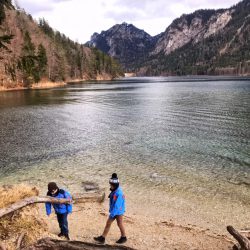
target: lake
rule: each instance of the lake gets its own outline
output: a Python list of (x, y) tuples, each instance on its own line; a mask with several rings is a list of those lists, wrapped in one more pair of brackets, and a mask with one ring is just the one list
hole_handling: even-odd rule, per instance
[(0, 92), (0, 184), (27, 182), (45, 188), (48, 181), (54, 180), (68, 188), (78, 189), (81, 180), (91, 180), (104, 184), (112, 172), (117, 171), (127, 188), (132, 190), (139, 186), (141, 190), (156, 189), (174, 196), (179, 196), (200, 204), (206, 201), (237, 203), (245, 209), (249, 208), (250, 202), (249, 192), (250, 188), (250, 80), (246, 78), (186, 77), (180, 78), (176, 77), (156, 78), (126, 78), (110, 82), (90, 82), (79, 84), (70, 84), (65, 87), (52, 89)]

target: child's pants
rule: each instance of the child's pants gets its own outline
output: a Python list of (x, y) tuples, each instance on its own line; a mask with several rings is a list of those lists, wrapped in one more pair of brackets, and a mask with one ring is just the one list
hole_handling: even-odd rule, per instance
[(61, 233), (64, 235), (68, 235), (69, 231), (68, 230), (68, 224), (67, 217), (68, 213), (63, 213), (65, 214), (57, 214), (57, 219), (59, 224), (60, 230), (61, 228)]

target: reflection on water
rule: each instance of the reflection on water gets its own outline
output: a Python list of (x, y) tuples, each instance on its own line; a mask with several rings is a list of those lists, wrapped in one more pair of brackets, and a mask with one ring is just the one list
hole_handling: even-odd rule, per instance
[(215, 199), (223, 197), (241, 204), (249, 205), (250, 175), (250, 135), (249, 131), (250, 119), (250, 83), (249, 79), (181, 78), (131, 78), (112, 82), (75, 84), (61, 88), (45, 90), (34, 90), (7, 92), (0, 92), (0, 183), (29, 180), (42, 185), (49, 177), (58, 180), (58, 170), (62, 170), (67, 178), (62, 180), (66, 186), (79, 182), (79, 177), (87, 179), (91, 176), (100, 181), (114, 170), (119, 171), (129, 183), (139, 182), (146, 187), (156, 186), (169, 192), (181, 192), (187, 197), (195, 199), (209, 198)]

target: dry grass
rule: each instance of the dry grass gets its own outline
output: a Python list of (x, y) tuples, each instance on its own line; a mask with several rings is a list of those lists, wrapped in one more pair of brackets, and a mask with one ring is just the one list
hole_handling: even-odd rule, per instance
[(63, 86), (67, 85), (67, 83), (65, 82), (56, 82), (42, 81), (44, 82), (40, 82), (38, 83), (32, 84), (32, 87), (30, 88), (35, 89), (42, 89), (51, 88)]
[[(47, 235), (47, 225), (39, 213), (37, 205), (33, 205), (28, 207), (21, 209), (15, 212), (0, 219), (0, 242), (4, 243), (8, 250), (16, 249), (16, 246), (18, 238), (23, 232), (25, 235), (23, 242), (23, 246), (26, 246), (37, 241), (40, 238)], [(5, 207), (14, 203), (24, 198), (40, 194), (37, 188), (33, 188), (25, 185), (18, 185), (16, 186), (6, 186), (0, 187), (0, 208)]]
[(39, 190), (37, 188), (28, 186), (23, 184), (22, 184), (15, 186), (9, 185), (5, 185), (1, 187), (0, 188), (0, 208), (2, 208), (10, 205), (22, 199), (33, 196), (37, 196), (39, 194)]

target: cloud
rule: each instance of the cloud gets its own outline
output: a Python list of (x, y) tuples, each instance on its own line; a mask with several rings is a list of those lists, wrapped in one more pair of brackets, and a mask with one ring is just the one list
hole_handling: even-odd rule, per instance
[[(238, 2), (238, 0), (220, 0), (222, 1), (214, 0), (180, 0), (176, 1), (170, 0), (141, 0), (143, 1), (137, 0), (116, 0), (114, 6), (113, 11), (107, 14), (116, 17), (117, 10), (122, 9), (124, 14), (124, 17), (122, 14), (121, 18), (127, 17), (126, 14), (127, 12), (138, 13), (144, 12), (144, 15), (137, 15), (138, 18), (150, 19), (159, 18), (166, 18), (171, 15), (172, 19), (179, 17), (182, 14), (186, 13), (187, 14), (192, 12), (198, 9), (210, 9), (227, 8), (234, 4)], [(136, 20), (136, 17), (132, 18)]]
[(179, 1), (171, 0), (18, 0), (22, 8), (24, 8), (36, 18), (43, 17), (48, 20), (51, 26), (70, 37), (71, 39), (79, 41), (83, 43), (90, 39), (91, 35), (95, 32), (99, 33), (103, 30), (106, 30), (115, 24), (125, 22), (132, 23), (139, 28), (143, 29), (151, 35), (155, 35), (163, 32), (174, 19), (185, 13), (187, 14), (193, 12), (198, 9), (205, 9), (212, 8), (216, 9), (221, 8), (227, 8), (238, 2), (240, 0), (177, 0)]
[(45, 12), (51, 11), (55, 8), (56, 8), (58, 3), (70, 1), (72, 0), (40, 0), (36, 1), (32, 0), (14, 0), (14, 4), (15, 3), (22, 8), (24, 8), (28, 13), (32, 14), (36, 14), (41, 12)]

